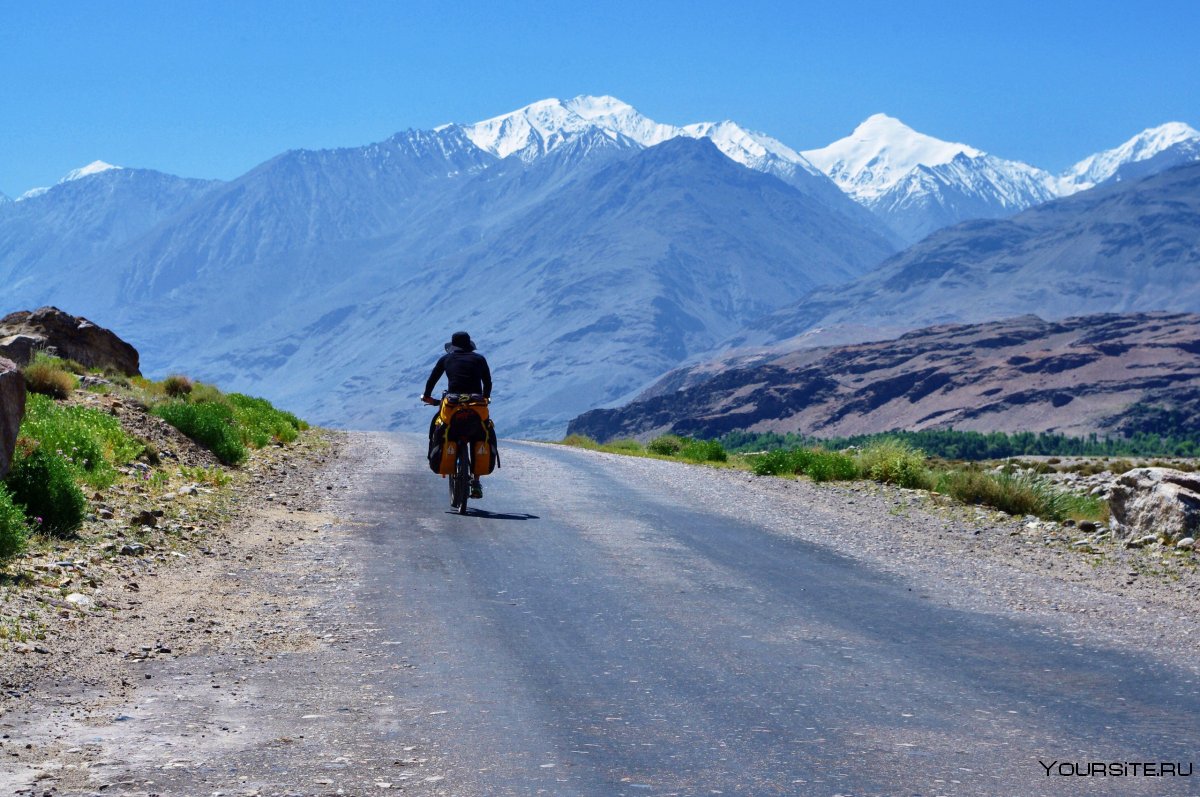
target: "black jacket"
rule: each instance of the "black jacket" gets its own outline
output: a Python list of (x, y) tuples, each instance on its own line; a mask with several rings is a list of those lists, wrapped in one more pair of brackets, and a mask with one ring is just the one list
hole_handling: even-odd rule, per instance
[(486, 358), (477, 352), (453, 349), (438, 360), (426, 384), (424, 395), (432, 397), (432, 392), (443, 373), (448, 377), (448, 391), (452, 393), (475, 393), (490, 397), (492, 386), (490, 371)]

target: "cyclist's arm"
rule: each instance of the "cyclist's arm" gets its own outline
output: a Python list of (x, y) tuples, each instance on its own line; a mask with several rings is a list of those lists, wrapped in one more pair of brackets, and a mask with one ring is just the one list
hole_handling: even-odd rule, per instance
[(445, 369), (444, 361), (445, 357), (443, 356), (436, 363), (426, 384), (423, 397), (430, 397), (438, 381), (444, 373)]
[(482, 376), (483, 395), (489, 399), (492, 388), (492, 382), (489, 365), (488, 364), (486, 358), (482, 358)]

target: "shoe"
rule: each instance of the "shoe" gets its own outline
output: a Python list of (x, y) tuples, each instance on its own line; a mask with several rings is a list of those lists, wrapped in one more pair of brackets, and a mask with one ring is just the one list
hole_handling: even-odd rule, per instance
[(478, 479), (471, 481), (470, 497), (473, 499), (481, 499), (483, 496), (482, 486)]

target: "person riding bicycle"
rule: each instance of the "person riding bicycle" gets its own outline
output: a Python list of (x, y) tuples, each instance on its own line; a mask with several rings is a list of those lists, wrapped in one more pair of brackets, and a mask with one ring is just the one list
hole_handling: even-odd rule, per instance
[[(453, 332), (450, 343), (445, 344), (445, 353), (436, 363), (426, 384), (422, 400), (431, 404), (439, 404), (430, 396), (442, 375), (446, 374), (449, 393), (482, 394), (485, 399), (490, 398), (492, 383), (489, 365), (485, 357), (476, 351), (476, 346), (466, 331)], [(479, 477), (474, 477), (471, 483), (471, 498), (482, 498), (482, 489)]]

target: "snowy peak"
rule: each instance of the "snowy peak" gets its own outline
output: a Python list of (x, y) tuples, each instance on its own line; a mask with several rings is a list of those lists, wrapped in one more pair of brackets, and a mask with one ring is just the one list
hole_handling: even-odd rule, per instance
[(983, 152), (967, 145), (943, 141), (916, 131), (897, 119), (881, 113), (869, 117), (848, 136), (820, 149), (806, 151), (800, 154), (826, 174), (845, 191), (863, 202), (881, 196), (902, 181), (908, 173), (920, 166), (938, 166), (949, 163), (957, 156), (980, 157)]
[[(462, 125), (462, 130), (475, 145), (499, 158), (515, 155), (522, 160), (529, 161), (553, 151), (577, 134), (597, 126), (615, 139), (618, 134), (604, 125), (593, 121), (571, 109), (559, 99), (551, 98), (536, 102), (515, 111), (470, 125)], [(608, 106), (614, 108), (618, 102), (610, 98), (577, 98), (577, 100), (590, 99), (602, 99), (612, 101)], [(600, 113), (601, 104), (584, 108), (591, 112)]]
[(118, 170), (124, 167), (112, 165), (100, 160), (97, 160), (85, 166), (71, 171), (60, 180), (60, 184), (76, 180), (96, 174), (112, 170)]
[[(97, 160), (85, 166), (72, 170), (56, 183), (60, 185), (111, 170), (119, 170), (123, 167), (113, 165)], [(27, 200), (47, 193), (51, 189), (47, 187), (39, 187), (28, 190), (19, 197), (17, 201)]]
[(478, 147), (500, 158), (512, 156), (528, 161), (552, 152), (586, 131), (600, 131), (612, 141), (628, 140), (643, 147), (649, 147), (677, 137), (708, 138), (729, 158), (750, 168), (786, 176), (799, 168), (812, 175), (821, 173), (797, 152), (769, 136), (747, 130), (730, 121), (697, 123), (681, 127), (657, 122), (643, 115), (632, 106), (614, 97), (582, 95), (566, 101), (552, 98), (533, 103), (515, 111), (470, 125), (463, 125), (462, 130)]
[(1200, 132), (1182, 122), (1170, 122), (1141, 132), (1118, 147), (1092, 155), (1082, 160), (1061, 175), (1060, 191), (1065, 195), (1091, 188), (1115, 176), (1122, 166), (1150, 159), (1166, 150), (1185, 142), (1200, 141)]

